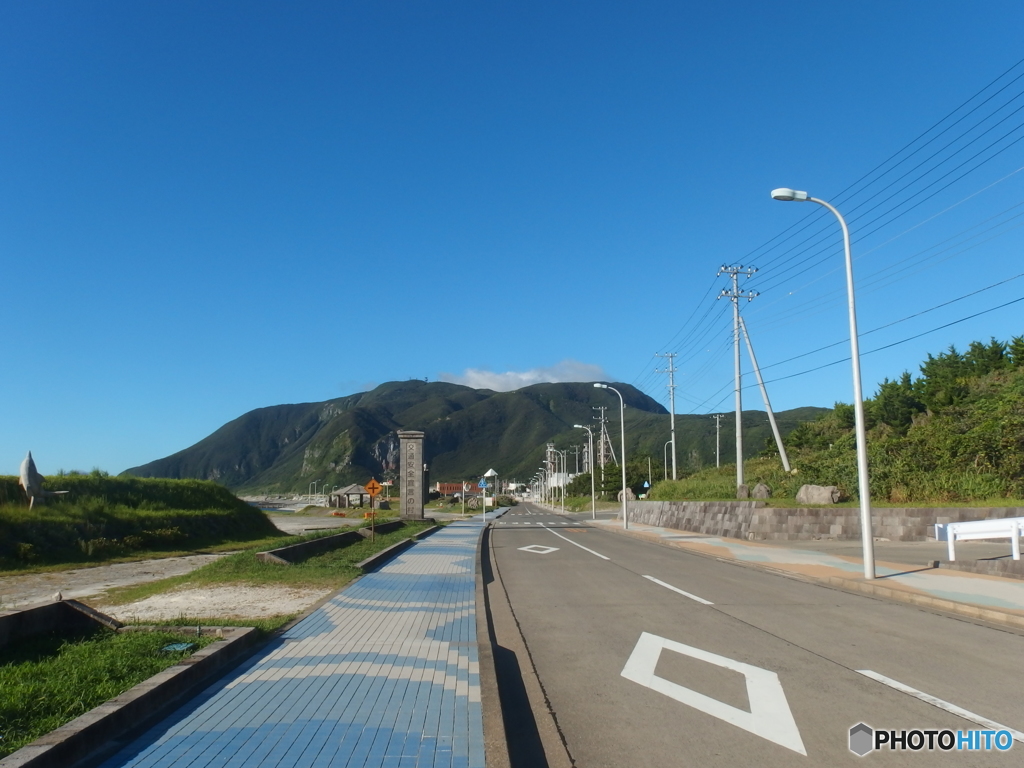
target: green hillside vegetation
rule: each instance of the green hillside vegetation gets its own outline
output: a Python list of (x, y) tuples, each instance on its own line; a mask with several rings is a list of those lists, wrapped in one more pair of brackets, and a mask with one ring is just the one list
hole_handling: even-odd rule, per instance
[(141, 553), (189, 550), (230, 542), (255, 540), (281, 534), (263, 513), (234, 496), (228, 489), (209, 481), (109, 477), (97, 472), (90, 475), (67, 475), (46, 477), (45, 489), (70, 491), (66, 496), (52, 498), (30, 510), (15, 477), (0, 477), (0, 571), (64, 563), (87, 563)]
[[(973, 342), (963, 354), (952, 347), (937, 356), (929, 355), (916, 378), (906, 372), (896, 380), (885, 380), (865, 405), (872, 498), (893, 503), (941, 503), (1024, 498), (1024, 337), (1015, 337), (1009, 342)], [(837, 485), (849, 498), (856, 498), (857, 484), (853, 405), (837, 403), (831, 411), (792, 430), (784, 440), (796, 475), (786, 477), (777, 460), (763, 459), (746, 464), (745, 477), (748, 483), (765, 482), (772, 488), (774, 497), (793, 498), (801, 484)], [(735, 464), (719, 469), (702, 472), (675, 483), (656, 485), (652, 499), (735, 498)]]
[[(276, 406), (254, 410), (227, 424), (197, 444), (171, 456), (128, 470), (124, 474), (144, 477), (199, 478), (218, 481), (242, 493), (305, 492), (314, 479), (329, 486), (396, 478), (399, 430), (412, 429), (426, 432), (425, 455), (433, 481), (455, 481), (474, 478), (493, 466), (504, 479), (532, 477), (542, 460), (546, 442), (562, 447), (581, 444), (587, 435), (572, 424), (594, 424), (592, 406), (607, 405), (610, 428), (617, 441), (618, 401), (614, 394), (595, 389), (591, 383), (548, 383), (529, 386), (513, 392), (480, 391), (453, 383), (413, 381), (386, 383), (369, 392), (320, 403)], [(626, 401), (627, 451), (660, 458), (669, 433), (669, 414), (659, 403), (629, 385), (617, 384)], [(695, 469), (714, 462), (714, 421), (704, 416), (677, 416), (680, 461)], [(770, 433), (764, 412), (751, 411), (744, 414), (744, 422), (750, 433), (750, 455), (756, 454)], [(826, 410), (809, 408), (779, 414), (785, 432)], [(723, 446), (731, 440), (732, 427), (722, 422)]]

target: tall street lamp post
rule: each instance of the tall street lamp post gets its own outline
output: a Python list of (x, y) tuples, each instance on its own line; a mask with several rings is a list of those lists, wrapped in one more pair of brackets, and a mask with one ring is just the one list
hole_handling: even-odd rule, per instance
[(595, 476), (593, 462), (594, 449), (593, 448), (593, 432), (589, 427), (577, 424), (573, 427), (586, 430), (588, 434), (589, 445), (588, 452), (591, 481), (592, 515), (592, 519), (596, 520), (596, 505)]
[(594, 387), (611, 390), (618, 395), (620, 402), (620, 429), (621, 438), (620, 447), (622, 479), (622, 510), (624, 529), (628, 530), (627, 496), (626, 473), (625, 427), (624, 424), (624, 401), (621, 392), (614, 388), (606, 384), (600, 383), (595, 383)]
[(807, 192), (780, 187), (770, 192), (773, 199), (784, 201), (807, 201), (819, 204), (833, 213), (838, 220), (842, 230), (844, 242), (853, 382), (859, 494), (862, 534), (862, 547), (865, 580), (875, 579), (875, 571), (866, 436), (857, 327), (850, 237), (847, 224), (840, 212), (826, 201), (809, 196)]

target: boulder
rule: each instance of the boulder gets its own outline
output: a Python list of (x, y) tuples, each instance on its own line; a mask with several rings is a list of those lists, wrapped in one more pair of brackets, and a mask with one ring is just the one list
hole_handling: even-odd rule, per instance
[(771, 490), (765, 483), (758, 483), (753, 489), (750, 496), (755, 499), (767, 499), (771, 497)]
[[(631, 489), (627, 487), (624, 491), (626, 495), (626, 501), (633, 501), (636, 499), (635, 495)], [(618, 501), (622, 501), (623, 497), (623, 491), (620, 490), (617, 495)]]
[(749, 486), (745, 484), (741, 484), (737, 486), (737, 499), (748, 499), (750, 496), (749, 490)]
[(802, 485), (796, 496), (797, 503), (802, 504), (809, 504), (820, 505), (833, 504), (839, 501), (840, 497), (840, 492), (836, 486)]

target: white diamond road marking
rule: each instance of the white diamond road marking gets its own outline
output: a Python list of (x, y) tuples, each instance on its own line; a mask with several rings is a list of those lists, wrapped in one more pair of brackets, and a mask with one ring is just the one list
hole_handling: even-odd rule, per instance
[(559, 550), (558, 548), (542, 546), (543, 545), (531, 545), (524, 547), (520, 547), (519, 550), (539, 554), (548, 554)]
[[(806, 752), (783, 689), (776, 673), (645, 632), (641, 636), (621, 673), (623, 677), (768, 740), (806, 756)], [(655, 675), (655, 671), (661, 652), (666, 649), (740, 673), (745, 676), (750, 712), (742, 710)]]

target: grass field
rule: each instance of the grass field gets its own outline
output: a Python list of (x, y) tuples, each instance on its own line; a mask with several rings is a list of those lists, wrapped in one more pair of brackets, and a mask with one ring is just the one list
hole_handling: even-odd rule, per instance
[(46, 478), (46, 488), (69, 491), (68, 495), (29, 509), (14, 478), (0, 476), (0, 573), (82, 565), (213, 548), (237, 547), (239, 543), (265, 540), (280, 534), (267, 517), (259, 510), (238, 499), (229, 490), (209, 481), (70, 476)]
[(0, 652), (0, 757), (5, 756), (127, 690), (190, 654), (177, 652), (164, 653), (159, 650), (170, 643), (186, 641), (204, 646), (215, 640), (208, 637), (199, 638), (161, 631), (116, 633), (104, 628), (72, 636), (38, 636), (5, 646)]
[(364, 540), (318, 555), (288, 566), (265, 563), (256, 559), (256, 552), (294, 544), (299, 542), (336, 534), (338, 531), (327, 531), (301, 537), (289, 537), (266, 542), (264, 546), (253, 548), (227, 556), (185, 575), (114, 590), (108, 594), (109, 603), (120, 604), (138, 601), (150, 596), (184, 587), (200, 587), (226, 584), (273, 585), (308, 588), (339, 588), (363, 573), (355, 564), (386, 548), (430, 527), (432, 522), (406, 522), (401, 529), (385, 534), (377, 534), (374, 541)]

